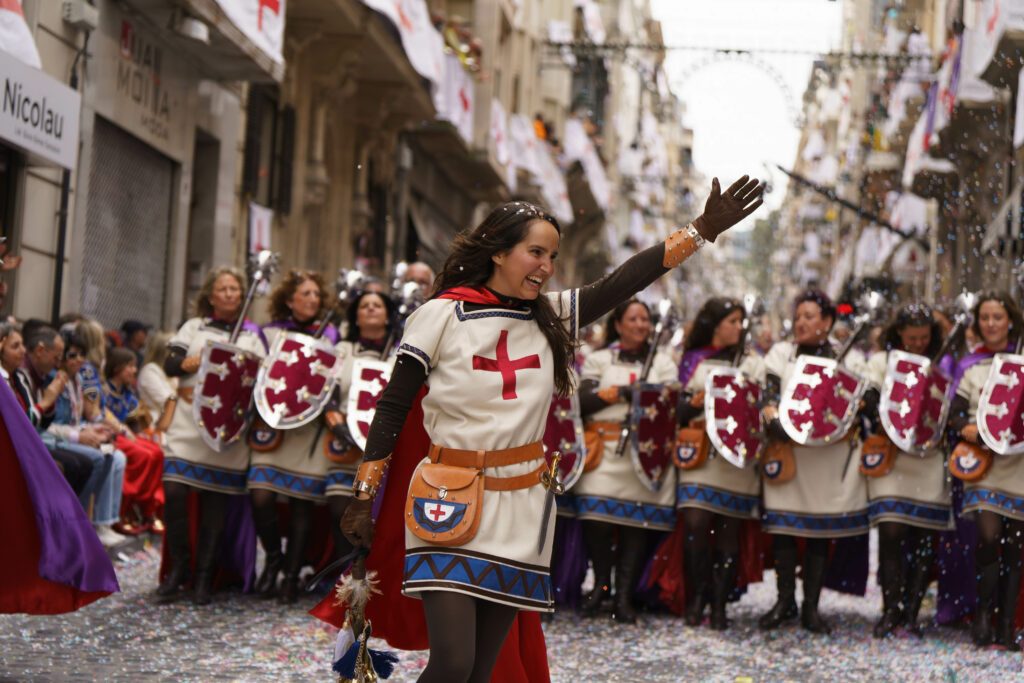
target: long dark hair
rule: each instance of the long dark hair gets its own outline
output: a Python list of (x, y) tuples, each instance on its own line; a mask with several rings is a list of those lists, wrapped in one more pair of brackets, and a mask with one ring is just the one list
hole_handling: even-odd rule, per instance
[[(684, 343), (684, 350), (688, 351), (709, 346), (713, 339), (715, 330), (722, 321), (738, 309), (745, 319), (746, 312), (741, 302), (736, 299), (724, 297), (715, 297), (706, 301), (699, 311), (693, 323), (692, 328)], [(736, 351), (743, 343), (743, 335), (741, 335), (740, 341), (736, 344), (729, 347), (730, 352)]]
[(1007, 313), (1010, 321), (1008, 336), (1008, 342), (1015, 342), (1020, 336), (1024, 327), (1024, 317), (1019, 309), (1007, 292), (990, 290), (980, 294), (973, 310), (973, 321), (971, 327), (980, 342), (985, 343), (981, 331), (979, 321), (980, 309), (983, 304), (989, 301), (994, 301), (1000, 304)]
[(348, 341), (357, 341), (360, 336), (360, 331), (357, 324), (357, 317), (359, 305), (364, 298), (368, 296), (376, 296), (382, 300), (385, 306), (387, 323), (386, 324), (386, 335), (390, 335), (395, 326), (395, 307), (394, 303), (388, 296), (383, 293), (375, 291), (361, 291), (349, 305), (346, 311), (346, 317), (348, 324), (345, 339)]
[(627, 311), (632, 305), (637, 304), (642, 305), (647, 312), (649, 319), (651, 316), (650, 308), (646, 304), (635, 297), (631, 297), (626, 301), (618, 305), (609, 315), (607, 321), (603, 348), (607, 348), (619, 340), (620, 336), (618, 331), (615, 327), (615, 323), (621, 322)]
[[(520, 201), (498, 205), (474, 230), (458, 233), (453, 242), (452, 249), (434, 283), (434, 296), (453, 288), (462, 286), (479, 287), (486, 283), (495, 270), (492, 256), (510, 250), (526, 238), (531, 222), (538, 220), (547, 221), (562, 235), (557, 220), (539, 207)], [(565, 321), (558, 316), (547, 297), (540, 295), (535, 299), (522, 302), (532, 310), (535, 320), (552, 350), (554, 365), (554, 382), (557, 393), (562, 396), (568, 396), (574, 387), (570, 370), (575, 358), (575, 344), (566, 327)]]
[(272, 292), (267, 309), (272, 321), (288, 320), (293, 314), (287, 303), (301, 285), (308, 280), (313, 282), (318, 286), (320, 297), (320, 307), (312, 320), (322, 320), (332, 302), (324, 278), (319, 272), (311, 271), (292, 270), (287, 277)]
[(943, 341), (942, 330), (930, 307), (922, 303), (911, 303), (902, 307), (893, 320), (883, 331), (879, 342), (883, 350), (887, 351), (900, 348), (903, 344), (899, 333), (908, 327), (929, 326), (931, 335), (928, 347), (924, 355), (930, 358), (940, 349)]

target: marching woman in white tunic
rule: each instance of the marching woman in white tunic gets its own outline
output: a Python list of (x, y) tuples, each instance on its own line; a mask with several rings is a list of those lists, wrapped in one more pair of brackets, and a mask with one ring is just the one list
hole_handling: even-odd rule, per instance
[[(632, 401), (630, 386), (639, 380), (642, 367), (649, 352), (651, 325), (649, 309), (640, 301), (631, 299), (616, 307), (610, 317), (605, 347), (589, 355), (583, 364), (579, 389), (580, 407), (587, 433), (598, 430), (599, 463), (592, 470), (583, 474), (573, 489), (577, 516), (583, 520), (584, 539), (595, 575), (594, 589), (584, 600), (582, 609), (586, 613), (596, 612), (603, 598), (609, 594), (614, 542), (616, 549), (614, 619), (628, 623), (637, 621), (631, 598), (644, 560), (648, 529), (671, 530), (674, 522), (675, 475), (670, 469), (663, 477), (659, 491), (651, 491), (636, 475), (630, 455), (631, 443), (617, 459), (618, 438)], [(658, 349), (654, 356), (647, 382), (656, 384), (674, 381), (676, 369), (670, 356)], [(602, 438), (601, 432), (614, 438)]]
[(761, 205), (762, 187), (744, 177), (722, 194), (715, 179), (703, 216), (662, 243), (637, 255), (603, 279), (587, 287), (549, 294), (540, 293), (553, 273), (561, 232), (555, 219), (525, 201), (500, 205), (474, 230), (459, 235), (435, 285), (435, 296), (408, 318), (394, 373), (378, 405), (355, 485), (356, 495), (342, 519), (342, 528), (354, 543), (367, 547), (372, 539), (371, 502), (383, 477), (391, 450), (416, 394), (425, 382), (429, 388), (422, 402), (425, 429), (433, 446), (413, 476), (406, 508), (405, 593), (423, 600), (431, 653), (420, 681), (487, 681), (518, 608), (550, 612), (552, 602), (549, 573), (555, 506), (545, 506), (546, 489), (538, 484), (545, 469), (541, 442), (553, 391), (564, 395), (573, 390), (570, 373), (580, 325), (587, 325), (665, 273)]
[[(972, 628), (972, 640), (980, 648), (995, 642), (1015, 651), (1021, 649), (1014, 630), (1014, 617), (1021, 585), (1024, 538), (1024, 455), (991, 455), (993, 461), (987, 475), (977, 481), (964, 481), (963, 515), (973, 517), (977, 525), (978, 541), (974, 557), (977, 582), (977, 606)], [(972, 330), (982, 344), (971, 355), (987, 355), (964, 371), (951, 408), (950, 429), (961, 440), (973, 444), (981, 444), (977, 423), (977, 412), (982, 390), (992, 367), (991, 357), (998, 353), (1012, 353), (1024, 327), (1024, 320), (1019, 309), (1006, 293), (988, 292), (979, 296), (975, 309)], [(993, 607), (998, 608), (997, 632), (992, 632)]]
[[(923, 456), (897, 450), (889, 470), (874, 473), (866, 478), (871, 526), (878, 528), (878, 580), (883, 596), (883, 614), (873, 631), (875, 637), (881, 638), (891, 633), (901, 624), (917, 636), (922, 634), (917, 620), (922, 600), (929, 584), (934, 557), (933, 537), (935, 532), (950, 529), (952, 504), (945, 458), (946, 445), (943, 437), (936, 447)], [(881, 336), (881, 351), (872, 355), (867, 363), (866, 378), (871, 385), (865, 399), (875, 434), (886, 434), (878, 420), (878, 405), (885, 380), (891, 351), (900, 350), (930, 358), (942, 347), (941, 331), (928, 306), (921, 304), (904, 306)]]
[[(294, 603), (298, 598), (299, 579), (313, 522), (314, 504), (324, 504), (328, 461), (323, 451), (323, 442), (327, 435), (322, 416), (301, 427), (282, 431), (266, 446), (259, 446), (259, 441), (249, 438), (253, 448), (248, 479), (253, 519), (257, 534), (266, 554), (265, 565), (253, 590), (265, 597), (279, 596), (284, 603)], [(288, 331), (314, 336), (331, 300), (322, 275), (311, 271), (293, 271), (271, 293), (268, 309), (272, 322), (262, 328), (269, 347), (273, 345), (278, 335)], [(289, 510), (286, 554), (281, 551), (281, 534), (277, 503), (279, 496), (288, 502)], [(322, 336), (333, 344), (338, 343), (338, 331), (333, 325), (328, 325)], [(283, 570), (284, 578), (278, 591), (277, 576)]]
[[(339, 409), (343, 414), (347, 409), (355, 360), (361, 358), (380, 360), (388, 355), (386, 346), (391, 339), (395, 318), (394, 304), (391, 299), (378, 291), (362, 291), (346, 309), (346, 338), (337, 344), (336, 348), (342, 363), (338, 387)], [(340, 521), (352, 497), (356, 471), (362, 453), (352, 438), (347, 423), (341, 422), (333, 427), (334, 437), (328, 445), (332, 457), (327, 466), (327, 479), (326, 494), (331, 516), (336, 559), (351, 553), (352, 546), (341, 531)], [(395, 361), (392, 354), (388, 362)]]
[[(757, 467), (738, 468), (716, 453), (712, 444), (708, 443), (709, 457), (702, 463), (694, 462), (693, 467), (679, 468), (676, 507), (682, 511), (682, 521), (685, 526), (684, 559), (687, 580), (693, 590), (684, 616), (689, 625), (701, 624), (706, 604), (711, 603), (710, 627), (718, 631), (728, 627), (725, 606), (736, 581), (740, 557), (740, 526), (744, 519), (756, 520), (759, 514), (760, 480)], [(740, 301), (724, 298), (711, 298), (700, 309), (685, 343), (685, 352), (678, 371), (678, 377), (684, 388), (684, 399), (677, 417), (681, 426), (703, 425), (705, 418), (705, 380), (712, 369), (730, 366), (738, 353), (742, 352), (744, 309)], [(753, 381), (763, 385), (765, 375), (764, 364), (759, 355), (747, 353), (742, 357), (739, 367)]]
[[(829, 633), (830, 629), (818, 612), (818, 602), (825, 578), (831, 538), (866, 534), (869, 530), (866, 491), (857, 458), (851, 456), (851, 444), (848, 438), (829, 445), (809, 447), (793, 444), (778, 421), (778, 401), (795, 369), (797, 357), (804, 355), (832, 358), (836, 355), (827, 336), (835, 321), (836, 309), (824, 293), (809, 290), (795, 299), (794, 342), (777, 342), (765, 356), (766, 384), (764, 415), (773, 438), (792, 450), (793, 475), (787, 481), (771, 480), (774, 470), (764, 467), (762, 527), (773, 536), (773, 556), (776, 570), (777, 602), (758, 622), (762, 629), (771, 630), (798, 615), (795, 597), (796, 567), (798, 563), (797, 536), (807, 541), (802, 564), (803, 602), (800, 613), (802, 626), (812, 633)], [(857, 373), (864, 368), (850, 367)]]
[[(172, 600), (179, 596), (180, 588), (189, 581), (191, 559), (187, 497), (190, 490), (197, 490), (201, 497), (201, 523), (196, 548), (195, 602), (199, 604), (210, 603), (219, 544), (224, 531), (225, 513), (229, 495), (245, 494), (249, 462), (249, 447), (243, 438), (221, 452), (214, 451), (204, 441), (193, 418), (191, 404), (195, 389), (202, 350), (208, 340), (227, 342), (239, 315), (246, 286), (246, 276), (238, 268), (223, 266), (213, 269), (207, 276), (195, 303), (196, 317), (185, 322), (168, 344), (170, 351), (164, 367), (168, 377), (179, 377), (179, 402), (166, 435), (163, 482), (165, 494), (165, 539), (172, 567), (157, 589), (157, 600)], [(265, 340), (258, 326), (246, 320), (236, 341), (236, 345), (261, 357), (267, 352)]]

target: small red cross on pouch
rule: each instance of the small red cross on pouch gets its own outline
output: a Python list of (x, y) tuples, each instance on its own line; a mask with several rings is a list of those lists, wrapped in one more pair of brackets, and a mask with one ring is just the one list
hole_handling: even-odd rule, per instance
[(535, 354), (516, 359), (510, 359), (508, 354), (507, 345), (508, 331), (502, 329), (496, 349), (496, 358), (492, 359), (473, 355), (473, 369), (478, 370), (500, 372), (503, 382), (502, 399), (507, 400), (516, 399), (516, 372), (525, 369), (539, 369), (541, 365), (539, 356)]
[(428, 514), (433, 517), (436, 522), (443, 514), (442, 508), (439, 504), (435, 504), (431, 510), (427, 510)]

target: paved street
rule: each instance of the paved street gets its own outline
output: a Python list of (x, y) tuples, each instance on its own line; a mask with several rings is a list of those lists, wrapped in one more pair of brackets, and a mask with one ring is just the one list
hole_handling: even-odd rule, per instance
[[(731, 610), (737, 626), (723, 636), (706, 629), (688, 629), (679, 619), (662, 615), (645, 617), (638, 627), (620, 627), (603, 618), (583, 620), (571, 614), (558, 614), (546, 628), (553, 681), (787, 681), (1005, 681), (1022, 677), (1022, 656), (995, 650), (976, 651), (969, 645), (966, 631), (930, 628), (922, 641), (902, 635), (880, 644), (869, 635), (881, 599), (875, 587), (865, 600), (825, 592), (823, 610), (837, 630), (830, 638), (813, 637), (794, 627), (769, 636), (756, 630), (755, 619), (773, 600), (771, 584), (760, 584)], [(289, 607), (235, 593), (222, 595), (209, 607), (195, 607), (187, 603), (160, 607), (149, 604), (145, 596), (154, 589), (158, 554), (151, 548), (137, 551), (116, 564), (123, 591), (70, 615), (50, 617), (0, 615), (0, 681), (216, 681), (328, 681), (334, 630), (305, 614), (317, 598), (307, 597), (297, 606)], [(425, 653), (404, 653), (392, 681), (412, 681), (425, 663)], [(922, 611), (933, 613), (933, 593)]]

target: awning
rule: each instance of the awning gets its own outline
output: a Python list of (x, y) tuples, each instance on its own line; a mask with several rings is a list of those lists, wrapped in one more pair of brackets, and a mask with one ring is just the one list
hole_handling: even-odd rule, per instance
[(29, 158), (29, 163), (53, 164), (74, 171), (78, 155), (79, 127), (81, 97), (79, 93), (0, 49), (0, 78), (5, 82), (4, 95), (0, 109), (0, 138), (25, 152)]
[(462, 136), (449, 121), (432, 121), (411, 129), (408, 133), (411, 142), (421, 149), (455, 185), (465, 190), (466, 194), (477, 201), (500, 201), (507, 196), (504, 179), (497, 168), (489, 162), (485, 151), (476, 151), (469, 148)]

